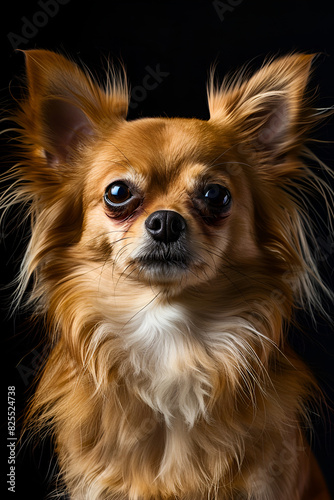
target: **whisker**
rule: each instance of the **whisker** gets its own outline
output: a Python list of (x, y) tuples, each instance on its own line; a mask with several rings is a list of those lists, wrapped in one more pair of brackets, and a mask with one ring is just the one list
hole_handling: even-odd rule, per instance
[(209, 165), (209, 168), (215, 166), (215, 162), (229, 151), (238, 145), (236, 144), (235, 144), (231, 146), (225, 150), (215, 158), (212, 161)]
[[(104, 136), (104, 140), (113, 147), (122, 155), (125, 160), (127, 165), (133, 172), (133, 173), (137, 173), (136, 172), (130, 161), (121, 149), (117, 146), (109, 139), (105, 139), (105, 137)], [(112, 163), (118, 164), (121, 162), (112, 161), (114, 162)]]
[(128, 321), (124, 324), (120, 332), (121, 333), (136, 317), (153, 303), (162, 293), (161, 291), (160, 291), (156, 293), (153, 298), (137, 311), (136, 311), (134, 315), (130, 317)]

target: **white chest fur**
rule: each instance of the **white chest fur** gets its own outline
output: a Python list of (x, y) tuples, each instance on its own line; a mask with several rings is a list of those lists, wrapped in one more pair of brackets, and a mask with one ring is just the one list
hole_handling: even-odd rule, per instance
[(199, 416), (203, 416), (206, 412), (205, 397), (209, 394), (211, 385), (207, 368), (208, 358), (203, 347), (199, 342), (196, 327), (192, 323), (187, 312), (181, 306), (163, 305), (151, 305), (135, 316), (133, 320), (129, 323), (125, 337), (125, 346), (129, 353), (129, 358), (133, 373), (132, 387), (140, 398), (155, 411), (162, 414), (167, 425), (171, 427), (176, 416), (182, 416), (188, 426), (192, 427)]

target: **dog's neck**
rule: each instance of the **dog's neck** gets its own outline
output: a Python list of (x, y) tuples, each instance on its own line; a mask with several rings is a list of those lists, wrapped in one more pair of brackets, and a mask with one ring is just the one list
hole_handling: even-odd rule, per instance
[(223, 386), (236, 387), (240, 384), (248, 387), (251, 400), (254, 383), (263, 392), (270, 383), (260, 352), (262, 347), (272, 350), (272, 342), (265, 337), (246, 319), (232, 315), (228, 317), (223, 310), (211, 314), (201, 310), (199, 297), (192, 303), (185, 293), (182, 298), (163, 300), (152, 300), (144, 306), (137, 305), (137, 310), (134, 301), (126, 316), (124, 310), (114, 309), (116, 314), (122, 312), (123, 323), (119, 317), (117, 322), (119, 326), (115, 331), (115, 322), (103, 324), (96, 332), (97, 337), (107, 337), (112, 327), (123, 353), (122, 371), (128, 388), (155, 412), (162, 415), (168, 427), (172, 427), (176, 420), (183, 420), (190, 429), (199, 419), (208, 418), (208, 410), (214, 403), (217, 394), (221, 393)]

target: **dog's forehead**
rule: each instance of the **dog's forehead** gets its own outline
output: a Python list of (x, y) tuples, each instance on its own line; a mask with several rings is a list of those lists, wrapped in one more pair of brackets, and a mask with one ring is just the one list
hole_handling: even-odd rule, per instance
[(212, 156), (227, 146), (217, 140), (217, 136), (210, 123), (197, 119), (167, 118), (148, 118), (125, 123), (113, 139), (114, 147), (120, 148), (118, 153), (129, 160), (134, 167), (143, 168), (148, 167), (152, 173), (155, 166), (159, 169), (172, 169), (184, 162), (212, 161)]

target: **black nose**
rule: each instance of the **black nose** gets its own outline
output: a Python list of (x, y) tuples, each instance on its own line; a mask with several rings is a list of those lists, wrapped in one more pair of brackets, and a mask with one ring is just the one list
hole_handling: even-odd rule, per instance
[(154, 212), (146, 219), (145, 223), (148, 233), (152, 236), (154, 240), (166, 243), (174, 242), (177, 241), (185, 229), (186, 227), (186, 222), (184, 218), (178, 213), (174, 211), (168, 210), (160, 210), (155, 212)]

